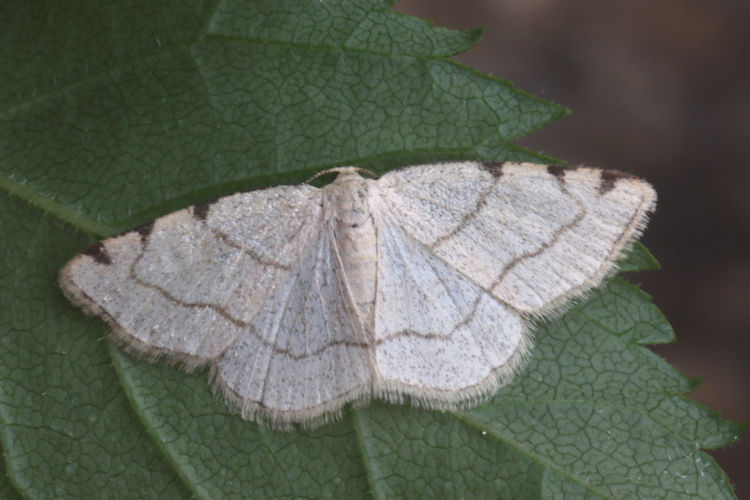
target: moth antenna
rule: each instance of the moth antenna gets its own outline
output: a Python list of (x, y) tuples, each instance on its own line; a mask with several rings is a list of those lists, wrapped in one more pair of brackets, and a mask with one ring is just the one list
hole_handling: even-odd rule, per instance
[(359, 167), (349, 166), (351, 167), (337, 167), (324, 170), (315, 174), (304, 182), (304, 184), (308, 184), (315, 179), (323, 175), (330, 173), (337, 173), (350, 172), (365, 173), (369, 175), (374, 178), (378, 178), (379, 176), (373, 172), (365, 168)]

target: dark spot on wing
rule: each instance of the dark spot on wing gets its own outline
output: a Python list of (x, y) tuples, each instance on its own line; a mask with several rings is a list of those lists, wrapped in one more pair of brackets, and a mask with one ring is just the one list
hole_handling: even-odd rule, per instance
[(98, 242), (91, 245), (82, 252), (82, 254), (87, 255), (93, 258), (98, 264), (108, 265), (112, 263), (111, 257), (108, 254), (102, 242)]
[(628, 178), (633, 178), (633, 176), (627, 173), (616, 170), (602, 170), (600, 174), (601, 182), (599, 188), (599, 193), (603, 195), (615, 188), (616, 183), (619, 179)]
[(215, 198), (201, 203), (197, 204), (193, 206), (193, 216), (197, 219), (204, 221), (207, 219), (209, 212), (210, 208), (219, 198)]
[(504, 162), (493, 161), (491, 162), (482, 162), (480, 168), (490, 173), (493, 177), (498, 178), (503, 175), (503, 170)]
[(142, 243), (146, 242), (153, 229), (154, 225), (154, 221), (141, 225), (132, 228), (121, 232), (114, 235), (110, 238), (116, 238), (135, 232), (139, 233), (141, 238)]
[(145, 242), (148, 238), (152, 231), (154, 226), (154, 222), (153, 221), (136, 227), (131, 230), (139, 233), (141, 237), (141, 242)]
[(556, 165), (548, 165), (547, 168), (547, 172), (557, 178), (558, 182), (564, 182), (565, 171), (567, 170), (565, 167)]

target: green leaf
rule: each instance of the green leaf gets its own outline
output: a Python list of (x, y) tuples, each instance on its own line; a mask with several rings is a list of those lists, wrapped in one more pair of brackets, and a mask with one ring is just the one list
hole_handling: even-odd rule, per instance
[[(210, 393), (205, 373), (186, 375), (176, 369), (133, 360), (103, 339), (107, 327), (70, 306), (55, 284), (58, 269), (94, 239), (213, 196), (276, 183), (301, 181), (322, 168), (353, 163), (382, 171), (404, 164), (444, 159), (548, 160), (511, 142), (565, 114), (566, 110), (446, 59), (477, 42), (479, 31), (455, 32), (391, 12), (387, 1), (148, 2), (144, 0), (89, 2), (16, 2), (5, 2), (0, 27), (0, 226), (0, 357), (0, 433), (5, 471), (0, 490), (4, 497), (125, 497), (148, 498), (291, 497), (537, 497), (552, 496), (732, 498), (727, 477), (703, 450), (733, 442), (742, 429), (682, 396), (696, 386), (643, 346), (673, 340), (671, 328), (645, 294), (617, 277), (554, 322), (538, 325), (531, 361), (522, 374), (484, 405), (462, 412), (442, 413), (378, 403), (347, 413), (341, 421), (310, 432), (281, 433), (241, 420)], [(631, 270), (655, 267), (655, 260), (638, 245), (622, 267)]]
[(643, 245), (638, 242), (636, 242), (631, 250), (625, 258), (620, 261), (619, 266), (619, 270), (623, 272), (628, 271), (651, 270), (660, 269), (659, 263), (655, 258)]

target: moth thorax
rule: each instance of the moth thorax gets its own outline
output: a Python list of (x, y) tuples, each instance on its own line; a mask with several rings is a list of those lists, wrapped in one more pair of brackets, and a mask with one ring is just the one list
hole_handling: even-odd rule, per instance
[(326, 187), (326, 194), (328, 209), (333, 211), (333, 226), (335, 241), (340, 257), (345, 277), (354, 299), (360, 317), (364, 324), (370, 324), (371, 311), (375, 296), (376, 275), (377, 267), (376, 232), (369, 208), (369, 187), (373, 181), (348, 172), (340, 175), (335, 182)]

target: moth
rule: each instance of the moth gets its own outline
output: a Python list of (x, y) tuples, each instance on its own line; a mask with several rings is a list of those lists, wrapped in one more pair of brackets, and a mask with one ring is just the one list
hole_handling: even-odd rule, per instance
[(97, 243), (72, 259), (59, 274), (61, 289), (73, 303), (108, 322), (115, 343), (149, 360), (164, 360), (190, 370), (209, 366), (213, 385), (246, 419), (264, 421), (277, 428), (314, 427), (339, 415), (346, 403), (363, 404), (375, 397), (434, 409), (450, 409), (476, 404), (508, 382), (523, 365), (531, 347), (530, 330), (534, 320), (559, 314), (572, 299), (582, 296), (613, 272), (619, 259), (645, 227), (649, 212), (655, 209), (656, 195), (649, 183), (621, 172), (517, 163), (459, 162), (413, 166), (389, 172), (377, 179), (362, 177), (363, 170), (349, 166), (332, 170), (338, 176), (327, 186), (288, 185), (235, 194), (180, 210), (132, 230)]

